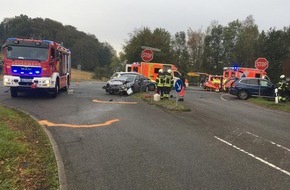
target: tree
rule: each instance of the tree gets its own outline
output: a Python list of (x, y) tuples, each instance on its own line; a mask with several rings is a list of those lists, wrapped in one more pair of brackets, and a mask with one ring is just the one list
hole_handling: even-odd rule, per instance
[(219, 25), (215, 20), (207, 30), (207, 33), (205, 37), (204, 47), (203, 62), (203, 67), (205, 71), (206, 72), (216, 74), (221, 74), (223, 69), (223, 64), (224, 56), (223, 58), (224, 53), (223, 40), (223, 26)]
[(192, 71), (201, 71), (202, 69), (202, 58), (204, 47), (204, 39), (205, 35), (200, 29), (196, 31), (195, 31), (192, 29), (190, 27), (187, 33), (188, 37), (187, 46), (188, 46), (189, 60), (189, 70)]
[(246, 19), (242, 24), (242, 29), (239, 35), (237, 45), (236, 43), (237, 55), (237, 60), (239, 64), (239, 66), (244, 67), (254, 67), (254, 63), (257, 58), (257, 52), (258, 40), (259, 34), (258, 27), (255, 23), (254, 19), (252, 15), (251, 15), (246, 18)]
[(223, 39), (224, 55), (224, 59), (223, 61), (225, 66), (235, 66), (236, 62), (237, 64), (238, 62), (237, 56), (238, 57), (237, 45), (242, 29), (242, 23), (238, 20), (231, 22), (227, 26), (223, 28)]
[(283, 30), (279, 30), (273, 29), (271, 28), (267, 33), (263, 32), (260, 34), (259, 39), (259, 56), (267, 58), (269, 62), (269, 66), (267, 70), (269, 77), (274, 81), (278, 81), (279, 77), (282, 73), (283, 69), (283, 65), (284, 63), (288, 63), (289, 59), (289, 46), (290, 42), (289, 35), (289, 31), (287, 34), (287, 29)]
[(189, 62), (189, 57), (187, 43), (186, 36), (185, 32), (181, 31), (182, 32), (178, 32), (175, 34), (175, 38), (172, 40), (173, 62), (177, 67), (181, 73), (186, 73), (188, 72), (190, 67)]
[(160, 28), (156, 28), (153, 32), (147, 27), (145, 27), (134, 31), (133, 33), (129, 34), (129, 40), (125, 42), (125, 44), (123, 48), (125, 54), (125, 58), (127, 63), (139, 62), (143, 61), (141, 59), (142, 46), (146, 46), (161, 49), (161, 53), (155, 52), (154, 53), (154, 57), (153, 61), (156, 62), (169, 63), (171, 59), (171, 57), (169, 57), (170, 53), (170, 33), (165, 30)]

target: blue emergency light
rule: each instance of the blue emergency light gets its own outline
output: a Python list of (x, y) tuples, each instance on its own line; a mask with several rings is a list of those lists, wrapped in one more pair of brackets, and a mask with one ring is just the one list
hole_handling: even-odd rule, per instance
[(32, 67), (16, 66), (12, 66), (12, 73), (14, 74), (18, 74), (25, 75), (36, 76), (34, 75), (39, 76), (41, 73), (42, 69), (39, 67)]

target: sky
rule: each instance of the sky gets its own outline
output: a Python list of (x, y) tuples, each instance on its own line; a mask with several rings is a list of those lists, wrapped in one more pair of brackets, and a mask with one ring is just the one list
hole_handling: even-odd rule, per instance
[(263, 30), (267, 31), (271, 28), (281, 29), (290, 26), (290, 0), (192, 0), (76, 0), (7, 0), (0, 2), (0, 23), (5, 18), (12, 18), (21, 14), (26, 15), (31, 18), (48, 18), (66, 25), (71, 25), (77, 28), (77, 30), (90, 34), (94, 34), (101, 42), (107, 42), (118, 52), (122, 51), (122, 48), (126, 41), (130, 39), (129, 34), (143, 27), (148, 27), (153, 30), (156, 28), (162, 28), (169, 32), (173, 35), (177, 32), (186, 31), (190, 28), (194, 30), (202, 29), (204, 32), (213, 20), (226, 27), (229, 22), (237, 20), (244, 21), (249, 15), (253, 15), (255, 22), (258, 26), (260, 31)]

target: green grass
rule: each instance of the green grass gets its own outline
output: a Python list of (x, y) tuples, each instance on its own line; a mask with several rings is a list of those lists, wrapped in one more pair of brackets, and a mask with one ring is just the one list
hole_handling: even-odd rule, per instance
[(58, 183), (57, 166), (52, 148), (47, 136), (40, 125), (28, 115), (13, 109), (8, 108), (0, 105), (0, 189), (58, 189), (59, 185)]
[(145, 101), (151, 105), (154, 105), (162, 108), (166, 110), (173, 111), (177, 111), (184, 112), (189, 111), (191, 110), (182, 103), (184, 102), (177, 102), (177, 104), (176, 105), (176, 100), (175, 98), (163, 99), (159, 101), (154, 101), (153, 96), (154, 93), (152, 92), (148, 92), (150, 93), (142, 92), (144, 93), (139, 93), (133, 94), (135, 98), (141, 99)]
[(280, 103), (276, 104), (274, 100), (263, 98), (251, 98), (249, 99), (248, 100), (248, 101), (256, 104), (267, 108), (269, 109), (273, 109), (283, 111), (290, 113), (290, 102), (282, 103)]

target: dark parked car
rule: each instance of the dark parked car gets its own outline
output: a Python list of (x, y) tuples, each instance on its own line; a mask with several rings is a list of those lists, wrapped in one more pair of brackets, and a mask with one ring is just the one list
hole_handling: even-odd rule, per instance
[(107, 92), (111, 94), (129, 95), (133, 93), (140, 92), (152, 91), (155, 90), (155, 83), (151, 82), (150, 79), (149, 79), (142, 75), (137, 74), (129, 75), (131, 74), (127, 74), (119, 77), (113, 78), (107, 82), (107, 84), (103, 87), (106, 91)]
[(233, 82), (230, 88), (230, 94), (235, 95), (239, 98), (244, 100), (247, 99), (252, 96), (259, 96), (259, 94), (263, 97), (274, 97), (275, 93), (274, 94), (275, 89), (274, 85), (268, 80), (267, 79), (253, 78), (240, 78)]

